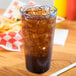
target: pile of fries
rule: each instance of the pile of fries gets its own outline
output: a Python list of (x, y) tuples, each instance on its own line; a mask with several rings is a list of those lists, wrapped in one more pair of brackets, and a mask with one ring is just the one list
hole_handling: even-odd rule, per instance
[(14, 19), (9, 19), (3, 16), (0, 16), (0, 33), (10, 32), (15, 31), (20, 31), (21, 29), (21, 21), (17, 21)]

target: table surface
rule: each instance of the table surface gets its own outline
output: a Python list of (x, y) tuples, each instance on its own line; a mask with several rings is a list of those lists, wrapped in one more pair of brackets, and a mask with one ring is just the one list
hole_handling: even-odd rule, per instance
[[(10, 52), (2, 48), (0, 48), (0, 76), (49, 76), (54, 73), (67, 66), (75, 62), (76, 62), (76, 21), (70, 21), (66, 20), (60, 23), (56, 24), (56, 28), (62, 28), (67, 29), (69, 30), (69, 34), (65, 44), (64, 46), (54, 45), (53, 48), (53, 53), (52, 58), (51, 67), (49, 71), (43, 74), (38, 75), (36, 74), (31, 73), (28, 71), (27, 70), (25, 67), (25, 63), (24, 54), (23, 47), (21, 47), (21, 51), (19, 52)], [(76, 76), (76, 67), (60, 75), (61, 76)], [(1, 15), (4, 11), (5, 10), (0, 9), (0, 13)]]

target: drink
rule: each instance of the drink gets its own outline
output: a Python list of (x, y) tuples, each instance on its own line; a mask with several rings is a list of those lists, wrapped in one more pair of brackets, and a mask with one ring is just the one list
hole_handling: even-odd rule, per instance
[(24, 44), (25, 54), (26, 62), (26, 66), (28, 70), (34, 73), (43, 73), (47, 71), (50, 67), (51, 56), (52, 50), (53, 38), (55, 26), (56, 20), (56, 9), (54, 8), (52, 9), (51, 7), (47, 6), (33, 6), (32, 8), (30, 7), (26, 9), (25, 7), (20, 9), (23, 9), (21, 10), (22, 12), (21, 11), (22, 23), (22, 28), (23, 36)]

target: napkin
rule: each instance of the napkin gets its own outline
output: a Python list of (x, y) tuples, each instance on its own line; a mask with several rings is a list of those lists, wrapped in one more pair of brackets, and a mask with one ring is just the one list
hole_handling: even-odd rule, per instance
[(15, 8), (23, 6), (25, 3), (22, 2), (18, 0), (12, 0), (10, 4), (6, 10), (3, 15), (4, 16), (8, 18), (12, 19), (15, 13), (14, 14)]
[[(0, 33), (0, 46), (6, 49), (6, 50), (13, 51), (20, 51), (20, 46), (23, 44), (22, 33), (21, 31), (16, 31), (14, 32), (5, 33), (5, 34)], [(60, 29), (56, 29), (55, 31), (54, 44), (63, 45), (64, 45), (68, 34), (68, 30)], [(8, 18), (12, 19), (12, 18), (14, 14), (14, 8), (18, 7), (19, 5), (20, 7), (24, 5), (25, 3), (22, 2), (18, 0), (13, 0), (3, 15), (4, 16)], [(57, 16), (56, 23), (66, 20), (64, 18)]]
[(2, 47), (7, 50), (14, 51), (20, 51), (20, 46), (23, 44), (22, 33), (21, 31), (17, 31), (13, 32), (10, 32), (2, 34), (4, 33), (0, 33), (0, 47)]
[(57, 29), (55, 30), (54, 39), (54, 44), (59, 45), (64, 45), (66, 41), (68, 34), (69, 30), (61, 29)]

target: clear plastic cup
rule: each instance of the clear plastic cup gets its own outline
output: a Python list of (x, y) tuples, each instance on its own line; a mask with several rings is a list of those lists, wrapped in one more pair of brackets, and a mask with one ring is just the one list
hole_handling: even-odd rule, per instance
[(33, 6), (25, 6), (21, 7), (20, 11), (21, 13), (22, 29), (23, 35), (24, 45), (25, 57), (26, 63), (26, 67), (30, 72), (35, 73), (39, 73), (37, 74), (43, 73), (49, 70), (51, 61), (52, 50), (53, 42), (54, 33), (56, 20), (57, 9), (53, 6), (45, 5), (35, 5)]

